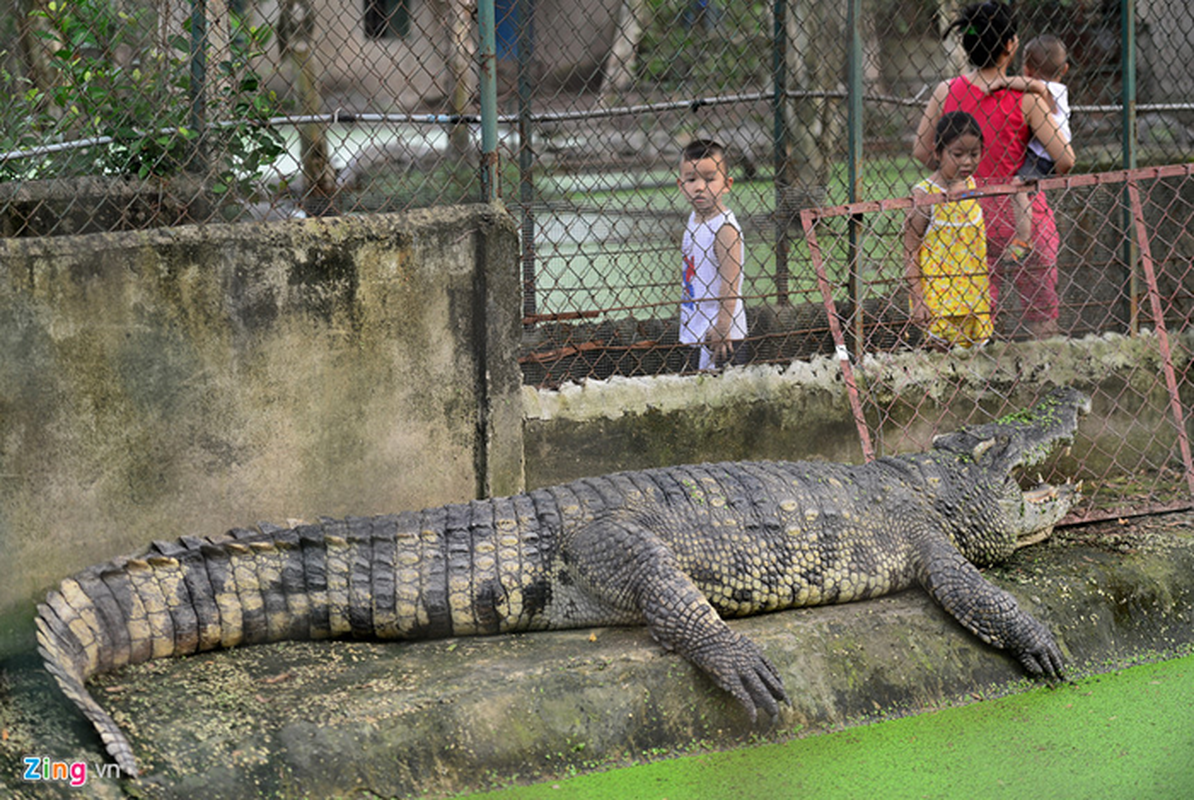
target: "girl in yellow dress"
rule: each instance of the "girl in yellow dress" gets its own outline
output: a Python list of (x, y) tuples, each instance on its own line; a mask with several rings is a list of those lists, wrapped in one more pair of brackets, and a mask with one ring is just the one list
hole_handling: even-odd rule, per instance
[[(964, 198), (931, 205), (916, 205), (909, 211), (904, 228), (904, 250), (912, 322), (924, 330), (930, 347), (946, 350), (956, 346), (968, 348), (985, 344), (993, 334), (985, 229), (981, 207), (975, 197)], [(955, 194), (977, 189), (973, 174), (982, 156), (983, 148), (982, 131), (974, 117), (964, 111), (942, 115), (935, 132), (936, 171), (912, 188), (913, 197), (943, 193)]]

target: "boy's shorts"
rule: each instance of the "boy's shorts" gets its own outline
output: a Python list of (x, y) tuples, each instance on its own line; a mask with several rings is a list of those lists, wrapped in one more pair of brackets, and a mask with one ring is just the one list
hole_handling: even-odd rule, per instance
[(1017, 177), (1023, 180), (1035, 180), (1047, 177), (1054, 173), (1055, 161), (1045, 156), (1040, 155), (1029, 149), (1026, 153), (1024, 162), (1016, 173)]

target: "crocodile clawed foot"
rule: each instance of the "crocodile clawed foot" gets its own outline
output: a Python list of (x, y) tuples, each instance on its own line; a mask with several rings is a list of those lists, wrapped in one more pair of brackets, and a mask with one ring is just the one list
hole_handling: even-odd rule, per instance
[(771, 661), (760, 654), (754, 673), (745, 675), (745, 686), (752, 702), (748, 705), (744, 703), (750, 715), (752, 723), (757, 722), (757, 710), (762, 707), (771, 719), (776, 719), (779, 715), (779, 703), (790, 704), (790, 700), (785, 690), (777, 669)]
[(779, 703), (790, 703), (778, 671), (772, 662), (764, 656), (756, 644), (740, 634), (727, 630), (724, 635), (712, 642), (701, 652), (693, 655), (692, 660), (711, 677), (723, 689), (729, 693), (744, 707), (753, 723), (757, 722), (758, 712), (762, 710), (773, 719), (779, 716)]
[(1027, 673), (1036, 678), (1040, 678), (1052, 683), (1057, 682), (1064, 679), (1064, 665), (1059, 656), (1051, 653), (1041, 652), (1032, 653), (1024, 652), (1017, 655), (1019, 661)]
[(1027, 617), (1023, 624), (1018, 645), (1012, 647), (1012, 652), (1027, 672), (1034, 677), (1042, 678), (1052, 683), (1064, 681), (1065, 659), (1053, 636), (1044, 626), (1034, 619)]

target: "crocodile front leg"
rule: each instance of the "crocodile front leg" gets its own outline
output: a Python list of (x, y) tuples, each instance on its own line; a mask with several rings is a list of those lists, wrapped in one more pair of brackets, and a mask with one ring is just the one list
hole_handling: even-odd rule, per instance
[(608, 516), (585, 525), (568, 538), (563, 550), (564, 561), (591, 595), (617, 609), (641, 614), (653, 638), (668, 650), (676, 651), (701, 669), (745, 707), (753, 723), (760, 708), (773, 717), (778, 716), (778, 702), (789, 702), (778, 671), (753, 641), (731, 630), (689, 577), (678, 566), (673, 552), (648, 528), (635, 519), (620, 519)]
[(1022, 609), (1012, 595), (987, 581), (975, 566), (962, 555), (944, 535), (923, 531), (911, 537), (914, 545), (917, 578), (929, 594), (952, 616), (984, 642), (1009, 651), (1030, 674), (1054, 680), (1063, 677), (1064, 658), (1051, 632), (1041, 623)]

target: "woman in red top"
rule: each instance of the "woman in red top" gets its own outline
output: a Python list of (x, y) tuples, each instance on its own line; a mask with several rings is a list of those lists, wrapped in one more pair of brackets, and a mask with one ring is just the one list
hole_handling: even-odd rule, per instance
[[(1005, 89), (1008, 68), (1020, 44), (1010, 9), (1002, 3), (990, 2), (968, 6), (945, 32), (946, 37), (957, 28), (973, 70), (936, 86), (919, 123), (912, 155), (929, 168), (935, 168), (934, 130), (942, 114), (963, 110), (976, 118), (983, 130), (984, 155), (974, 174), (978, 185), (1012, 183), (1024, 158), (1028, 143), (1035, 135), (1046, 147), (1060, 175), (1069, 171), (1074, 165), (1073, 147), (1059, 132), (1046, 96)], [(1002, 269), (1014, 267), (1012, 279), (1021, 300), (1025, 323), (1034, 336), (1041, 338), (1058, 333), (1057, 257), (1059, 238), (1053, 212), (1042, 192), (1033, 197), (1033, 233), (1031, 242), (1014, 242), (1015, 225), (1014, 204), (1009, 196), (981, 198), (987, 232), (992, 301), (996, 300), (1004, 277)]]

